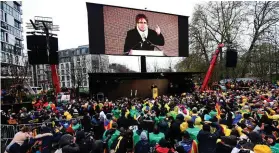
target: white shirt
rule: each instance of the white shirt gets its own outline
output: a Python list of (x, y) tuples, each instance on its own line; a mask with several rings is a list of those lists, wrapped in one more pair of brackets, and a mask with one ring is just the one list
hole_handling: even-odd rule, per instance
[(143, 33), (138, 27), (137, 25), (137, 29), (144, 43), (145, 40), (148, 36), (148, 27), (146, 27), (146, 29)]

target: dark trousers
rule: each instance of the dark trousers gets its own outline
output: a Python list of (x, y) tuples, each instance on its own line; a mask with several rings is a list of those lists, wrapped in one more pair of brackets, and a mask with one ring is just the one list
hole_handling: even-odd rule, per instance
[(9, 153), (20, 153), (20, 148), (21, 148), (19, 144), (17, 143), (13, 143), (15, 144), (12, 144), (8, 150)]

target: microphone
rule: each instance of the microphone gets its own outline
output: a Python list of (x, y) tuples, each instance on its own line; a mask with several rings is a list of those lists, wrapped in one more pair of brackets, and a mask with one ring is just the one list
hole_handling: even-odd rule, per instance
[(132, 47), (131, 48), (129, 51), (124, 53), (126, 55), (127, 54), (128, 55), (131, 49), (132, 51), (137, 45), (141, 44), (141, 48), (142, 46), (142, 41), (140, 41), (137, 43)]
[(142, 41), (139, 41), (138, 43), (131, 48), (131, 50), (135, 48), (134, 47), (138, 46), (137, 45), (141, 44), (141, 48), (142, 46)]
[[(151, 46), (153, 46), (160, 51), (162, 51), (162, 50), (150, 41), (145, 37), (144, 36), (144, 40), (148, 42)], [(143, 35), (144, 35), (144, 34), (143, 33)]]

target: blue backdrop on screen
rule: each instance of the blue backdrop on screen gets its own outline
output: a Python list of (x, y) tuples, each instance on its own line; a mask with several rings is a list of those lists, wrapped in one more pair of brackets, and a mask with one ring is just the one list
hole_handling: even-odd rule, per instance
[[(160, 50), (163, 50), (166, 56), (170, 56), (175, 57), (175, 56), (186, 57), (189, 55), (189, 37), (188, 16), (183, 16), (164, 13), (148, 11), (144, 10), (134, 9), (104, 5), (101, 4), (87, 3), (88, 20), (89, 42), (89, 49), (91, 54), (124, 55), (124, 46), (126, 37), (129, 30), (136, 30), (136, 24), (135, 19), (137, 14), (143, 14), (147, 17), (148, 21), (148, 28), (155, 31), (156, 26), (158, 25), (164, 38), (164, 46), (158, 46)], [(151, 33), (147, 34), (151, 36)]]

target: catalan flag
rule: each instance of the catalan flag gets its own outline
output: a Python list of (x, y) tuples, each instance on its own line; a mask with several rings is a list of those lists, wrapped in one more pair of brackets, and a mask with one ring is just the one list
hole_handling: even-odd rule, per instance
[(105, 120), (104, 122), (104, 126), (105, 130), (108, 130), (112, 128), (112, 126), (113, 120)]
[(221, 111), (221, 105), (218, 101), (215, 106), (215, 109), (217, 113), (216, 116), (219, 120), (220, 119)]

